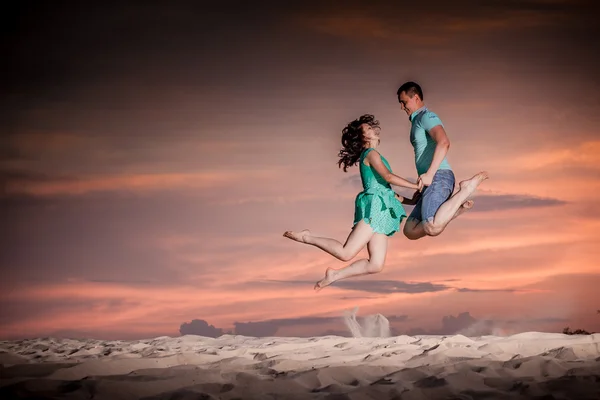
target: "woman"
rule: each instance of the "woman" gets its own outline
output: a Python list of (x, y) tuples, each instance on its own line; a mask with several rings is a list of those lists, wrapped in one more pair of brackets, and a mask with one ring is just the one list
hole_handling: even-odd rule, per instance
[[(344, 244), (334, 239), (313, 236), (308, 229), (298, 232), (286, 231), (284, 236), (296, 241), (312, 245), (321, 249), (342, 261), (350, 261), (366, 246), (369, 254), (369, 259), (360, 259), (341, 269), (328, 268), (323, 279), (315, 283), (315, 290), (319, 290), (338, 280), (374, 273), (382, 271), (386, 257), (388, 238), (392, 236), (399, 230), (402, 220), (407, 216), (402, 204), (415, 205), (423, 185), (412, 183), (392, 173), (389, 163), (378, 151), (380, 130), (379, 123), (373, 116), (366, 114), (348, 124), (342, 131), (342, 143), (343, 147), (339, 153), (338, 165), (347, 173), (347, 168), (359, 163), (359, 166), (363, 189), (356, 197), (354, 223), (352, 230)], [(395, 193), (391, 188), (391, 184), (417, 190), (412, 198), (408, 199)]]

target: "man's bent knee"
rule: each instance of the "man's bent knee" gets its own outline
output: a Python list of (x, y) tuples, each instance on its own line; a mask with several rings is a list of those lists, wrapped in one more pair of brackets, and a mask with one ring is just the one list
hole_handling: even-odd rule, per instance
[(425, 233), (429, 236), (437, 236), (442, 233), (443, 229), (444, 228), (436, 225), (432, 222), (426, 221), (423, 226)]

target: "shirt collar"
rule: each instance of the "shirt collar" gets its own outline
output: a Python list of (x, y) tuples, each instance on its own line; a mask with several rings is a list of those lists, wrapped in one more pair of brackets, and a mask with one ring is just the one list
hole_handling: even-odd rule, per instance
[(427, 110), (427, 106), (423, 106), (415, 111), (409, 116), (409, 120), (412, 122), (415, 116), (421, 112)]

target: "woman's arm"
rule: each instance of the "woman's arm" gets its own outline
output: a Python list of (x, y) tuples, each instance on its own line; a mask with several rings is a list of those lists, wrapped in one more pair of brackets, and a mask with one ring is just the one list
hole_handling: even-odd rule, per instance
[(383, 162), (379, 153), (375, 150), (376, 151), (370, 151), (366, 158), (369, 163), (384, 180), (390, 184), (417, 190), (421, 190), (421, 185), (415, 184), (394, 174), (387, 168)]
[(421, 191), (416, 190), (411, 199), (405, 197), (400, 195), (396, 192), (395, 195), (402, 204), (409, 205), (416, 205), (421, 195)]

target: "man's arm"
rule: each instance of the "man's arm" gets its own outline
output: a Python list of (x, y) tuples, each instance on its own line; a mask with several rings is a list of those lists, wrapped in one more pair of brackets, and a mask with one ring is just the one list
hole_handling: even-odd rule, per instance
[(436, 143), (436, 146), (431, 164), (426, 174), (433, 176), (439, 167), (441, 163), (446, 155), (448, 151), (450, 146), (450, 142), (444, 129), (442, 125), (438, 125), (430, 129), (428, 133)]
[(450, 146), (450, 142), (440, 119), (435, 113), (429, 112), (425, 115), (424, 115), (421, 121), (422, 126), (429, 135), (436, 143), (436, 145), (431, 163), (426, 173), (422, 174), (419, 178), (423, 185), (427, 186), (431, 185), (434, 176), (447, 153)]

